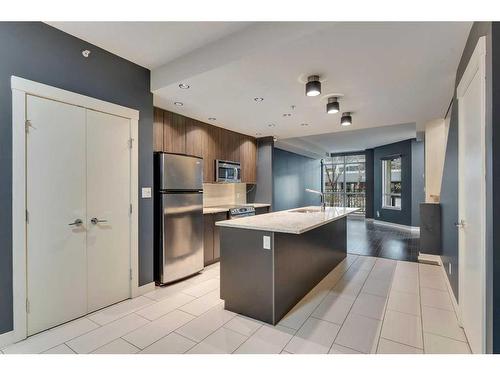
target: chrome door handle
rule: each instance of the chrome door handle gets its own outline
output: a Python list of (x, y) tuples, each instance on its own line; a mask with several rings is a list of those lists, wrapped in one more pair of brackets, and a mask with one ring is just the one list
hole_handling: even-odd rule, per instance
[(74, 219), (76, 220), (72, 223), (67, 224), (70, 226), (79, 226), (83, 224), (83, 221), (80, 219)]
[(463, 220), (458, 221), (460, 222), (455, 222), (455, 226), (458, 228), (463, 228), (465, 225), (465, 221)]
[(93, 225), (96, 225), (100, 223), (105, 223), (108, 221), (106, 220), (99, 220), (99, 219), (95, 217), (90, 220)]

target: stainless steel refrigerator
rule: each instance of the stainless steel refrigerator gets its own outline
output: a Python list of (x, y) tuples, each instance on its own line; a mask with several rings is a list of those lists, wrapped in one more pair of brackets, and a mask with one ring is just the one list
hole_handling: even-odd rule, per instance
[(155, 209), (155, 282), (161, 285), (181, 279), (201, 271), (204, 265), (203, 238), (203, 159), (199, 157), (157, 152), (154, 155), (155, 181), (155, 197), (154, 201)]

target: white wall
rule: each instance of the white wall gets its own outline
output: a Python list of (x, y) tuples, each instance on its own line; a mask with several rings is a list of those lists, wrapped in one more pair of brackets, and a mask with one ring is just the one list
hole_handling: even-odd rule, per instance
[(446, 148), (449, 125), (449, 118), (445, 119), (439, 119), (428, 122), (425, 126), (425, 196), (426, 202), (439, 202), (439, 197), (441, 189), (441, 185), (443, 174), (444, 163)]

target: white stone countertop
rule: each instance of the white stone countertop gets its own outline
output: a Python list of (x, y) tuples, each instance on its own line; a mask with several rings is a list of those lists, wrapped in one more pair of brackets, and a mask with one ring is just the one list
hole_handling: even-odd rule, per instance
[[(318, 206), (310, 206), (275, 212), (253, 216), (244, 217), (231, 220), (221, 221), (216, 222), (216, 226), (235, 228), (276, 232), (295, 234), (300, 234), (342, 218), (349, 214), (359, 210), (358, 208), (336, 207), (327, 207), (323, 213)], [(301, 210), (306, 212), (297, 212)]]
[[(238, 206), (238, 204), (233, 204), (235, 205), (214, 206), (210, 207), (204, 207), (203, 210), (203, 214), (212, 214), (224, 212), (228, 212), (230, 208), (232, 208)], [(243, 205), (252, 206), (255, 208), (269, 207), (271, 205), (267, 203), (248, 203)]]

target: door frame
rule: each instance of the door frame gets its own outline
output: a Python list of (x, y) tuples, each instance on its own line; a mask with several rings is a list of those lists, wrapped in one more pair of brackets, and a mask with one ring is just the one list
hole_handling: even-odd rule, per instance
[(118, 116), (130, 119), (131, 139), (131, 155), (130, 170), (131, 184), (130, 189), (131, 193), (130, 238), (130, 265), (131, 269), (130, 292), (130, 297), (134, 297), (140, 294), (140, 288), (138, 282), (138, 179), (138, 129), (139, 111), (40, 83), (11, 75), (12, 105), (12, 244), (13, 278), (13, 330), (4, 334), (0, 335), (0, 345), (2, 346), (19, 341), (27, 337), (27, 272), (26, 265), (27, 257), (26, 238), (27, 234), (26, 225), (26, 133), (25, 128), (27, 95), (32, 95)]
[[(462, 191), (462, 162), (463, 155), (461, 154), (460, 141), (464, 126), (463, 117), (463, 111), (460, 104), (465, 93), (476, 74), (480, 74), (481, 84), (481, 111), (482, 115), (479, 129), (481, 133), (482, 166), (484, 174), (479, 192), (478, 208), (481, 212), (482, 228), (481, 238), (482, 242), (479, 250), (481, 258), (481, 295), (482, 303), (480, 307), (482, 316), (481, 349), (481, 353), (486, 353), (487, 347), (487, 311), (486, 304), (489, 287), (487, 283), (486, 248), (486, 176), (487, 172), (486, 157), (486, 37), (482, 36), (478, 41), (457, 88), (458, 112), (458, 178), (459, 182), (458, 191), (458, 220), (463, 218), (462, 210), (464, 197)], [(463, 285), (464, 281), (462, 276), (464, 272), (464, 250), (463, 237), (458, 228), (458, 257), (459, 261), (458, 288), (458, 307), (459, 319), (463, 325), (462, 317)]]

